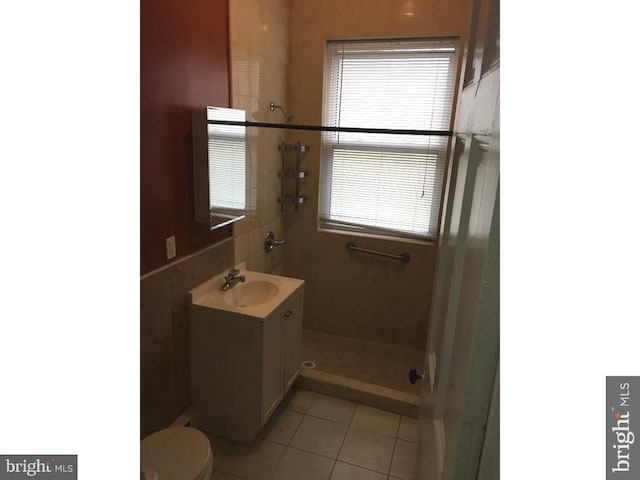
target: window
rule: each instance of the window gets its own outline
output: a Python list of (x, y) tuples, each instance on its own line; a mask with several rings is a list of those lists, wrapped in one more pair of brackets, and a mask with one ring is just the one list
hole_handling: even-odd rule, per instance
[[(222, 217), (234, 218), (244, 215), (246, 196), (246, 164), (245, 127), (217, 124), (207, 124), (208, 138), (209, 178), (209, 191), (210, 213)], [(245, 111), (214, 107), (207, 107), (207, 119), (216, 120), (245, 121)]]
[[(331, 132), (323, 132), (322, 143), (319, 219), (320, 228), (324, 229), (423, 239), (435, 238), (436, 234), (448, 136), (437, 136)], [(450, 130), (451, 112), (455, 80), (457, 41), (449, 39), (404, 39), (379, 41), (331, 41), (327, 42), (323, 123), (328, 126), (424, 130)]]

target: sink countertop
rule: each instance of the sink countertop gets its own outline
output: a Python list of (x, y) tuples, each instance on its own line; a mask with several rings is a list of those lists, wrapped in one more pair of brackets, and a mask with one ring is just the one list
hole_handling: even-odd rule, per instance
[[(273, 297), (258, 305), (244, 306), (233, 305), (225, 300), (225, 295), (233, 290), (221, 291), (220, 286), (225, 282), (224, 277), (228, 274), (228, 269), (189, 291), (189, 300), (192, 305), (255, 318), (263, 320), (279, 307), (295, 291), (304, 284), (304, 280), (293, 278), (241, 269), (239, 275), (244, 275), (247, 283), (264, 281), (273, 283), (278, 286), (278, 291)], [(234, 288), (243, 284), (239, 283)]]

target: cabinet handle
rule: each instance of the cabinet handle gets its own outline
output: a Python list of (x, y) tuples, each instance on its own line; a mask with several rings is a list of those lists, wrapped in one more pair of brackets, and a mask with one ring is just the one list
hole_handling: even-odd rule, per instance
[(284, 317), (290, 317), (293, 312), (294, 311), (290, 309), (285, 312)]

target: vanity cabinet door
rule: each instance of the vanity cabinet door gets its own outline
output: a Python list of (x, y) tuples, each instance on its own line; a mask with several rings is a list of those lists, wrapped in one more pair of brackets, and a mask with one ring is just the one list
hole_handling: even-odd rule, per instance
[(283, 352), (282, 315), (280, 308), (275, 314), (269, 316), (262, 323), (263, 334), (262, 351), (262, 379), (261, 412), (261, 426), (265, 423), (283, 398), (283, 386), (282, 382), (283, 360)]
[(293, 384), (298, 375), (301, 361), (302, 339), (302, 319), (303, 291), (300, 287), (290, 298), (262, 323), (263, 334), (262, 371), (261, 426), (265, 423)]
[(302, 349), (302, 327), (303, 289), (300, 287), (287, 303), (287, 307), (282, 317), (284, 334), (284, 394), (286, 394), (298, 376), (300, 369)]

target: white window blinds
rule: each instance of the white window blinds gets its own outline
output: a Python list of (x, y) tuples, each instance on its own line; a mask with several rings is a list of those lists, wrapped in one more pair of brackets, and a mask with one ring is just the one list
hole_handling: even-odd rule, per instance
[[(246, 164), (245, 127), (219, 124), (208, 124), (209, 187), (210, 214), (225, 215), (232, 217), (244, 214), (246, 194)], [(207, 119), (216, 120), (245, 121), (245, 111), (213, 107), (207, 107)]]
[[(448, 137), (436, 136), (325, 132), (323, 136), (319, 218), (321, 228), (405, 237), (432, 238), (436, 235), (446, 150)], [(427, 130), (449, 130), (455, 80), (457, 41), (448, 39), (404, 39), (377, 41), (331, 41), (327, 42), (323, 123), (328, 126)]]

